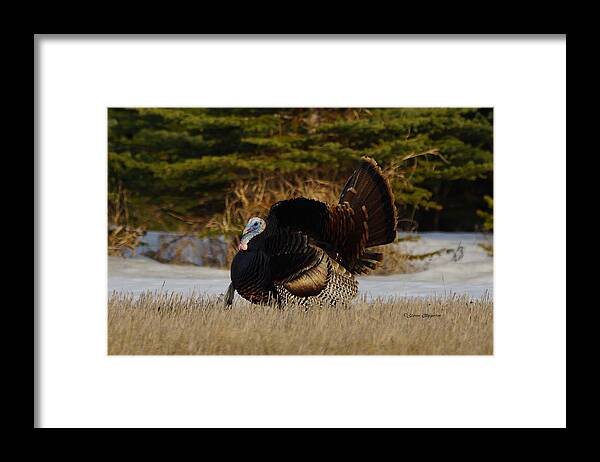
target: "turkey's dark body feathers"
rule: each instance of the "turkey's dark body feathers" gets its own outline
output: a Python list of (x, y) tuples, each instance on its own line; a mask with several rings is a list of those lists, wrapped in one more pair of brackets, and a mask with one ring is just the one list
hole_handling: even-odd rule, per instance
[(367, 251), (369, 247), (391, 243), (395, 240), (397, 215), (390, 185), (373, 159), (363, 158), (362, 164), (348, 180), (340, 195), (340, 203), (332, 205), (306, 198), (297, 198), (278, 202), (272, 206), (266, 221), (266, 230), (249, 241), (247, 250), (238, 252), (232, 263), (231, 274), (233, 286), (241, 296), (254, 303), (266, 303), (276, 297), (279, 303), (320, 304), (333, 304), (356, 297), (358, 285), (353, 275), (370, 272), (382, 259), (381, 253)]
[(276, 297), (276, 289), (271, 279), (269, 257), (262, 251), (251, 250), (237, 253), (232, 261), (231, 274), (231, 280), (236, 291), (244, 298), (254, 303), (267, 303), (271, 300)]

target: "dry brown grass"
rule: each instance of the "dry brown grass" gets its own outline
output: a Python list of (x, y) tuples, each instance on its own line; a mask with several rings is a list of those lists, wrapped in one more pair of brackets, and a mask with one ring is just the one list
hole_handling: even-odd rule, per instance
[(122, 256), (128, 251), (134, 253), (142, 238), (146, 231), (144, 227), (130, 227), (127, 191), (119, 183), (117, 192), (113, 194), (109, 194), (108, 201), (109, 222), (108, 233), (108, 254)]
[(204, 228), (220, 234), (239, 234), (250, 217), (255, 216), (266, 217), (272, 205), (279, 201), (297, 197), (307, 197), (329, 203), (337, 203), (341, 187), (333, 177), (327, 178), (321, 174), (319, 179), (310, 179), (297, 174), (286, 177), (278, 176), (266, 176), (261, 174), (256, 178), (249, 180), (241, 179), (234, 182), (231, 186), (230, 191), (225, 197), (224, 211), (220, 214), (216, 214), (207, 221)]
[(200, 296), (185, 297), (179, 294), (147, 293), (137, 297), (116, 293), (110, 296), (108, 306), (108, 354), (113, 355), (451, 355), (488, 355), (493, 353), (492, 299), (488, 297), (477, 299), (456, 296), (441, 298), (398, 298), (368, 302), (357, 299), (349, 308), (331, 308), (303, 310), (297, 307), (290, 307), (280, 310), (274, 307), (252, 305), (244, 301), (236, 301), (231, 309), (225, 309), (220, 298)]
[(108, 255), (119, 256), (124, 255), (126, 251), (135, 252), (135, 250), (139, 245), (142, 237), (145, 233), (145, 230), (141, 228), (134, 228), (118, 225), (113, 227), (109, 227), (108, 234)]

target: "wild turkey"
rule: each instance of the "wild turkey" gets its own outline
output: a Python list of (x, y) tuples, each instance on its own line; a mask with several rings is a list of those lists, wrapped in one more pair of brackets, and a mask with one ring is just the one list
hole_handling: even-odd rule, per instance
[(360, 165), (348, 180), (342, 190), (338, 204), (333, 205), (301, 197), (278, 202), (272, 206), (266, 220), (256, 217), (250, 218), (242, 234), (240, 244), (231, 266), (231, 283), (225, 297), (226, 306), (231, 305), (235, 291), (252, 303), (264, 304), (275, 300), (280, 306), (291, 302), (300, 305), (332, 305), (350, 300), (356, 296), (359, 285), (353, 275), (370, 272), (381, 261), (384, 255), (367, 250), (371, 247), (392, 243), (396, 237), (397, 213), (390, 184), (375, 161), (371, 158), (363, 157)]

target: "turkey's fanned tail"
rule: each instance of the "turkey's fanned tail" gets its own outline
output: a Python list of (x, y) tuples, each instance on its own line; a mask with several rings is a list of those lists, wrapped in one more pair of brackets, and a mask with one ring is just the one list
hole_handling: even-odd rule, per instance
[[(392, 243), (396, 237), (397, 212), (391, 187), (388, 180), (384, 175), (375, 160), (363, 156), (361, 164), (348, 180), (340, 195), (339, 204), (347, 202), (356, 213), (362, 210), (368, 234), (365, 247), (370, 247)], [(381, 254), (371, 253), (365, 254), (366, 260), (381, 261)]]
[[(365, 251), (367, 248), (392, 243), (396, 237), (397, 213), (390, 184), (375, 161), (371, 158), (363, 157), (360, 165), (348, 180), (342, 190), (338, 204), (327, 204), (316, 200), (299, 197), (278, 202), (272, 206), (267, 221), (267, 228), (266, 232), (269, 236), (281, 229), (291, 232), (287, 239), (296, 232), (304, 233), (309, 241), (310, 246), (318, 247), (353, 274), (364, 274), (375, 268), (384, 259), (381, 253)], [(284, 268), (301, 268), (304, 272), (308, 267), (303, 260), (301, 265), (296, 265), (296, 257), (287, 256), (279, 257), (276, 252), (266, 249), (279, 266), (281, 260)], [(311, 260), (310, 268), (314, 268), (315, 261)]]

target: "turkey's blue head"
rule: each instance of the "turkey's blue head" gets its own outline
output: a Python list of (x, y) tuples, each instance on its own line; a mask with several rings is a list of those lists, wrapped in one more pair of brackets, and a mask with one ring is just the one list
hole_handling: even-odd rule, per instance
[(258, 217), (251, 217), (243, 231), (238, 250), (247, 250), (248, 244), (251, 239), (265, 230), (266, 226), (266, 222), (262, 219)]

